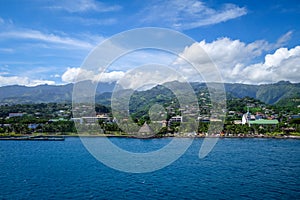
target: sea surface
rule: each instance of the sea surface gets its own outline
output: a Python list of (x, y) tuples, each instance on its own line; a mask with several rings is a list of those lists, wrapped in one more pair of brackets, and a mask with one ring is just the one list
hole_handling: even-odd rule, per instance
[[(203, 139), (194, 139), (193, 143), (183, 156), (170, 165), (158, 171), (147, 173), (127, 173), (111, 169), (94, 158), (85, 148), (80, 139), (70, 137), (63, 141), (0, 141), (0, 199), (300, 199), (300, 140), (286, 139), (244, 139), (230, 138), (220, 139), (213, 150), (204, 159), (199, 159), (198, 154)], [(156, 150), (170, 142), (171, 138), (157, 139), (147, 139), (111, 138), (112, 142), (124, 149), (135, 152), (144, 152)], [(99, 140), (104, 138), (89, 138)]]

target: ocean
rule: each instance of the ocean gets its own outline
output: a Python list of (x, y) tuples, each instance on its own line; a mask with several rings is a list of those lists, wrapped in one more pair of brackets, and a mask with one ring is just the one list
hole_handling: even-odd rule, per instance
[[(220, 139), (211, 152), (204, 159), (199, 159), (198, 154), (203, 139), (194, 139), (192, 144), (180, 158), (168, 166), (154, 172), (142, 173), (128, 173), (116, 170), (106, 166), (92, 156), (82, 143), (80, 138), (69, 137), (64, 141), (0, 141), (0, 199), (300, 199), (300, 141), (295, 139), (229, 138)], [(170, 142), (172, 138), (150, 139), (110, 138), (112, 142), (125, 150), (135, 152), (145, 152), (157, 150)], [(87, 138), (91, 140), (101, 140), (104, 138)]]

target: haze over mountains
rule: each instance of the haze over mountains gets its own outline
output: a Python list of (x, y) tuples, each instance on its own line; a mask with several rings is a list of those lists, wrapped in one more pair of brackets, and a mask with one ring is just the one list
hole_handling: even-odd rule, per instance
[[(66, 85), (41, 85), (33, 87), (19, 86), (20, 85), (6, 86), (0, 87), (0, 104), (21, 104), (30, 103), (71, 102), (72, 98), (73, 84), (68, 84)], [(282, 81), (273, 84), (253, 85), (234, 83), (226, 83), (224, 84), (227, 95), (234, 97), (240, 98), (248, 96), (259, 100), (268, 104), (281, 104), (284, 102), (290, 101), (292, 99), (300, 99), (300, 83), (291, 83), (287, 81)], [(111, 93), (114, 89), (115, 83), (99, 83), (97, 88), (96, 95), (96, 102), (100, 100), (101, 103), (107, 104), (110, 99)], [(204, 83), (191, 83), (194, 90), (205, 89), (207, 85)], [(157, 89), (158, 85), (154, 88), (147, 91), (151, 92), (152, 89)], [(161, 93), (165, 92), (163, 88), (161, 88)]]

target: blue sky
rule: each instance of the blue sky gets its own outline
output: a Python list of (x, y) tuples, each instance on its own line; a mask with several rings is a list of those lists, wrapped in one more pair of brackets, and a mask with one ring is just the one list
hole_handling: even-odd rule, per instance
[[(64, 84), (73, 82), (80, 66), (88, 54), (97, 44), (113, 35), (130, 29), (153, 26), (173, 29), (181, 32), (191, 37), (205, 50), (220, 69), (224, 81), (259, 84), (288, 80), (292, 82), (299, 82), (300, 75), (300, 19), (300, 3), (296, 1), (255, 1), (210, 0), (204, 1), (192, 0), (170, 1), (120, 1), (76, 0), (49, 1), (29, 0), (0, 0), (0, 86), (17, 84), (32, 86), (40, 84)], [(118, 63), (118, 67), (112, 68), (107, 74), (105, 81), (115, 81), (123, 76), (131, 63), (130, 57)], [(147, 55), (148, 59), (168, 60), (167, 56), (162, 53), (145, 52), (140, 54), (132, 55), (132, 59), (137, 59), (139, 55)], [(192, 47), (187, 49), (181, 54), (196, 61), (197, 52)], [(192, 74), (187, 74), (187, 78), (193, 80)]]

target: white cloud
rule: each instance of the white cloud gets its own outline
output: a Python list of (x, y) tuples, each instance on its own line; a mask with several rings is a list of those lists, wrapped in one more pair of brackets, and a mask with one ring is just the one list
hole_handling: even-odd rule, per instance
[(4, 19), (0, 17), (0, 24), (1, 28), (4, 28), (2, 29), (13, 26), (14, 24), (13, 20), (11, 19)]
[(10, 48), (0, 48), (0, 52), (7, 53), (13, 53), (14, 51), (14, 49)]
[(117, 81), (123, 77), (125, 73), (121, 71), (111, 71), (113, 72), (108, 72), (97, 75), (94, 80), (96, 81), (103, 82), (112, 82)]
[(121, 71), (115, 71), (107, 72), (99, 74), (95, 74), (94, 72), (79, 68), (67, 68), (67, 69), (61, 77), (63, 82), (71, 83), (73, 82), (80, 81), (89, 80), (97, 82), (112, 82), (116, 81), (120, 79), (124, 76), (125, 73)]
[(27, 77), (23, 78), (25, 77), (12, 76), (8, 77), (2, 76), (0, 76), (0, 86), (11, 85), (24, 85), (28, 84), (29, 80)]
[(30, 80), (28, 84), (26, 84), (26, 86), (30, 86), (31, 87), (39, 85), (46, 85), (44, 84), (51, 85), (55, 85), (55, 82), (50, 80)]
[(23, 29), (25, 30), (5, 31), (1, 32), (0, 35), (1, 38), (11, 38), (24, 39), (28, 39), (46, 42), (49, 43), (53, 43), (61, 45), (73, 46), (74, 47), (86, 49), (90, 49), (94, 47), (95, 45), (85, 41), (73, 38), (68, 37), (64, 37), (57, 35), (51, 33), (51, 34), (42, 33), (42, 32), (35, 30)]
[(214, 63), (218, 64), (222, 68), (227, 67), (231, 67), (236, 64), (240, 62), (250, 61), (253, 58), (261, 55), (264, 50), (269, 46), (267, 42), (261, 40), (248, 44), (244, 43), (239, 40), (232, 40), (229, 38), (220, 38), (215, 41), (208, 43), (204, 40), (198, 43), (195, 43), (189, 47), (185, 48), (185, 49), (181, 55), (182, 56), (194, 62), (200, 63), (204, 63), (208, 62), (206, 52)]
[(293, 31), (288, 31), (288, 32), (279, 38), (274, 46), (276, 47), (274, 48), (277, 48), (281, 47), (281, 46), (286, 44), (287, 41), (291, 39)]
[[(67, 71), (65, 72), (64, 73), (61, 78), (62, 78), (62, 81), (69, 83), (75, 82), (77, 78), (78, 81), (83, 80), (89, 79), (87, 80), (89, 80), (91, 76), (94, 76), (92, 72), (92, 74), (88, 74), (88, 76), (86, 76), (84, 75), (88, 73), (87, 72), (79, 68), (67, 68)], [(81, 77), (78, 76), (81, 75)]]
[(55, 10), (64, 10), (71, 13), (92, 11), (101, 12), (106, 12), (117, 11), (121, 9), (121, 6), (117, 5), (108, 5), (104, 3), (94, 0), (71, 0), (73, 1), (66, 0), (62, 0), (60, 1), (53, 1), (54, 6), (47, 7), (47, 8)]
[(172, 0), (168, 1), (159, 1), (154, 4), (147, 6), (147, 8), (141, 11), (139, 15), (144, 17), (141, 17), (143, 23), (150, 24), (163, 23), (164, 26), (166, 26), (181, 30), (191, 29), (197, 27), (215, 24), (233, 19), (247, 14), (246, 8), (242, 8), (237, 6), (233, 4), (225, 4), (221, 9), (217, 10), (209, 7), (202, 2), (197, 0)]
[(51, 78), (58, 78), (62, 77), (58, 74), (53, 74), (55, 75), (50, 75)]
[(9, 73), (7, 72), (0, 72), (0, 76), (3, 75), (9, 75)]
[(255, 82), (264, 83), (276, 82), (282, 80), (287, 80), (293, 82), (299, 82), (300, 78), (300, 46), (297, 46), (289, 50), (286, 48), (280, 48), (276, 50), (274, 54), (269, 54), (265, 56), (265, 60), (263, 63), (259, 63), (247, 66), (243, 69), (242, 69), (240, 73), (244, 78), (243, 82), (247, 83), (251, 83)]
[[(200, 66), (203, 73), (208, 73), (212, 68), (212, 64), (206, 55), (210, 57), (212, 62), (218, 67), (224, 82), (231, 82), (252, 83), (256, 84), (263, 83), (277, 82), (281, 80), (288, 80), (294, 82), (299, 82), (300, 66), (300, 46), (297, 46), (289, 50), (286, 48), (279, 48), (272, 54), (267, 54), (265, 57), (265, 61), (260, 63), (255, 63), (254, 60), (256, 60), (266, 52), (275, 47), (279, 43), (284, 41), (287, 39), (281, 39), (289, 36), (290, 32), (282, 37), (274, 44), (270, 44), (265, 41), (257, 41), (247, 44), (238, 40), (232, 40), (228, 38), (222, 38), (210, 43), (203, 41), (194, 44), (184, 50), (181, 56)], [(194, 70), (187, 70), (187, 66), (183, 64), (183, 59), (179, 59), (173, 64), (181, 67), (184, 76), (191, 80), (195, 77), (196, 71)]]
[[(4, 25), (5, 26), (1, 26), (1, 21), (0, 24), (1, 28), (0, 29), (0, 42), (5, 41), (12, 40), (13, 43), (15, 39), (20, 40), (17, 45), (13, 46), (15, 48), (5, 47), (0, 48), (0, 52), (5, 52), (9, 53), (30, 48), (39, 49), (37, 48), (48, 49), (57, 49), (78, 50), (82, 51), (90, 50), (98, 44), (105, 39), (105, 38), (100, 35), (95, 35), (88, 33), (73, 33), (72, 35), (57, 31), (49, 32), (42, 31), (34, 29), (24, 28), (19, 27), (15, 26), (11, 20), (3, 21)], [(91, 22), (96, 22), (97, 20)], [(103, 23), (105, 23), (103, 19)]]
[(247, 44), (238, 40), (232, 40), (229, 38), (221, 38), (208, 44), (206, 41), (197, 42), (190, 46), (185, 48), (181, 55), (179, 56), (183, 57), (178, 59), (173, 63), (180, 68), (185, 77), (191, 80), (196, 81), (199, 77), (195, 78), (195, 74), (199, 73), (195, 71), (190, 68), (188, 70), (184, 68), (188, 68), (183, 58), (184, 58), (196, 65), (199, 66), (198, 70), (200, 70), (202, 76), (206, 76), (206, 81), (215, 80), (213, 74), (213, 70), (215, 64), (218, 68), (225, 81), (235, 82), (236, 76), (239, 72), (241, 67), (251, 63), (253, 59), (259, 56), (268, 49), (269, 49), (270, 45), (265, 41), (261, 40), (251, 43)]
[(1, 76), (0, 74), (0, 86), (13, 85), (17, 85), (34, 86), (46, 84), (51, 85), (55, 85), (55, 83), (54, 81), (46, 80), (31, 80), (31, 79), (27, 77), (15, 76)]
[(117, 19), (113, 18), (101, 19), (96, 18), (92, 18), (82, 17), (73, 16), (71, 17), (65, 17), (64, 19), (68, 20), (67, 21), (79, 23), (85, 26), (100, 25), (112, 25), (117, 23), (118, 22)]
[(184, 81), (184, 79), (179, 72), (172, 68), (162, 65), (153, 64), (151, 65), (146, 65), (127, 71), (121, 79), (119, 79), (118, 83), (121, 87), (122, 88), (128, 89), (129, 88), (137, 90), (141, 90), (148, 89), (158, 84), (162, 84), (166, 82), (170, 82), (175, 80), (180, 81)]
[[(223, 81), (215, 75), (216, 72), (220, 74), (224, 82), (231, 82), (250, 83), (257, 84), (262, 83), (277, 82), (281, 80), (289, 80), (293, 82), (299, 82), (299, 68), (300, 58), (299, 53), (300, 51), (298, 46), (289, 50), (285, 48), (274, 49), (275, 46), (287, 40), (291, 32), (288, 32), (273, 44), (263, 40), (258, 40), (251, 43), (246, 43), (239, 40), (233, 40), (229, 38), (220, 38), (210, 43), (205, 41), (197, 42), (190, 46), (185, 48), (178, 59), (171, 63), (176, 57), (167, 53), (152, 51), (139, 51), (126, 55), (115, 62), (111, 67), (114, 71), (101, 74), (100, 82), (109, 82), (121, 80), (124, 88), (135, 88), (144, 82), (153, 82), (159, 84), (170, 81), (177, 80), (182, 81), (181, 76), (190, 81)], [(98, 81), (100, 75), (80, 68), (68, 68), (61, 78), (65, 82), (75, 82), (76, 76), (78, 80), (89, 80)], [(143, 70), (143, 66), (148, 66), (155, 62), (161, 65), (147, 70)], [(185, 59), (200, 66), (200, 73), (193, 68)], [(169, 72), (161, 66), (170, 66)], [(262, 57), (266, 57), (264, 62), (258, 62)], [(170, 75), (171, 70), (175, 70), (177, 74)], [(217, 66), (218, 71), (214, 70), (213, 65)], [(275, 52), (266, 56), (266, 52)]]

